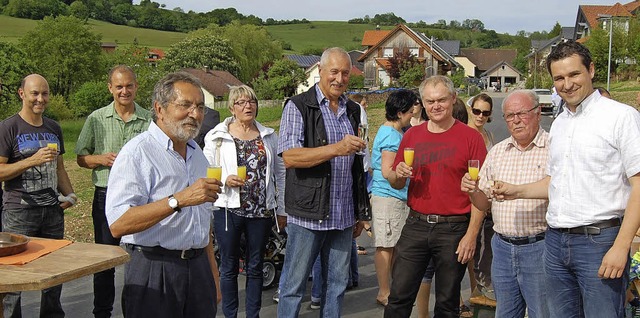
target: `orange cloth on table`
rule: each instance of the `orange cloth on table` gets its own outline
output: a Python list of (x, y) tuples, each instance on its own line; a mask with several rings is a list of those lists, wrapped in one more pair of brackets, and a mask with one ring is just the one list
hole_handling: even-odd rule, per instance
[(38, 239), (31, 238), (27, 245), (27, 249), (20, 253), (8, 256), (0, 257), (0, 265), (24, 265), (44, 255), (48, 254), (72, 243), (72, 241), (66, 240)]

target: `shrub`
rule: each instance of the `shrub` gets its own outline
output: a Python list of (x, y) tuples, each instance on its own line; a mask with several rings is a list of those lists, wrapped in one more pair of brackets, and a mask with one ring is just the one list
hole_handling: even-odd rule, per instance
[(113, 97), (108, 90), (106, 82), (101, 81), (92, 81), (84, 83), (71, 97), (70, 100), (71, 109), (76, 116), (81, 117), (87, 116), (96, 109), (106, 106), (112, 101)]
[(69, 108), (63, 96), (61, 95), (51, 95), (50, 97), (48, 106), (44, 114), (46, 116), (57, 121), (63, 120), (70, 119), (74, 118), (74, 114), (73, 110)]

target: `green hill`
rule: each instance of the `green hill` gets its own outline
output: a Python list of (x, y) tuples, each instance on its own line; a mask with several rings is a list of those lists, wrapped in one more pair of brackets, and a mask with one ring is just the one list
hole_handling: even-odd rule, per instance
[[(291, 47), (284, 52), (289, 53), (317, 53), (328, 47), (339, 46), (348, 50), (361, 48), (362, 38), (366, 30), (373, 30), (375, 26), (368, 24), (352, 24), (342, 21), (312, 21), (311, 23), (299, 24), (275, 25), (265, 26), (269, 33), (276, 39)], [(102, 42), (115, 42), (121, 45), (127, 45), (132, 44), (136, 38), (139, 45), (165, 49), (184, 38), (186, 33), (162, 31), (111, 24), (111, 23), (90, 19), (88, 23), (92, 26), (95, 32), (102, 34)], [(511, 42), (511, 36), (500, 34), (487, 34), (470, 30), (456, 29), (451, 30), (426, 28), (413, 28), (416, 30), (439, 39), (460, 39), (463, 47), (483, 47), (482, 42), (491, 39), (496, 40), (500, 38), (503, 45)], [(0, 14), (0, 41), (15, 42), (27, 32), (36, 26), (37, 21), (33, 20), (15, 18)], [(395, 26), (383, 26), (382, 29), (392, 30)], [(497, 46), (501, 46), (500, 43), (492, 43)]]
[[(186, 35), (186, 33), (162, 31), (117, 25), (101, 21), (90, 19), (88, 23), (95, 32), (102, 34), (102, 42), (116, 42), (121, 45), (128, 45), (133, 43), (134, 39), (137, 39), (139, 45), (157, 48), (167, 49), (170, 45), (183, 39)], [(26, 19), (13, 18), (5, 15), (0, 15), (0, 41), (11, 42), (15, 42), (27, 32), (36, 27), (38, 21)]]
[[(314, 21), (307, 24), (299, 24), (283, 25), (265, 26), (269, 33), (275, 38), (291, 45), (291, 52), (301, 53), (306, 50), (314, 49), (316, 50), (334, 46), (340, 46), (348, 50), (361, 48), (361, 43), (363, 35), (366, 30), (372, 30), (376, 27), (368, 24), (350, 24), (346, 22), (332, 21)], [(385, 29), (394, 29), (393, 25), (381, 28)]]

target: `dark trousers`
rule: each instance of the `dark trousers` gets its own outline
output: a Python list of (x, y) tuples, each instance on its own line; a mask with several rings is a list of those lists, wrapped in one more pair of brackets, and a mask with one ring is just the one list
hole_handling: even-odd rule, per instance
[(216, 316), (216, 287), (206, 251), (193, 259), (182, 259), (178, 257), (155, 254), (134, 250), (130, 244), (125, 248), (132, 258), (125, 266), (125, 281), (122, 296), (122, 307), (124, 317), (131, 318), (207, 318)]
[[(9, 232), (30, 236), (55, 239), (62, 239), (64, 232), (64, 211), (57, 205), (44, 207), (27, 207), (20, 209), (4, 209), (2, 217), (3, 219), (3, 230)], [(64, 317), (64, 313), (60, 300), (62, 289), (62, 285), (58, 285), (41, 291), (40, 317)], [(6, 294), (3, 302), (4, 306), (4, 317), (11, 318), (18, 318), (22, 317), (21, 308), (21, 292), (12, 292)]]
[[(272, 218), (249, 218), (236, 215), (230, 212), (226, 212), (222, 209), (215, 212), (214, 223), (216, 239), (220, 254), (220, 281), (222, 297), (222, 309), (225, 317), (237, 317), (239, 305), (238, 294), (238, 286), (239, 260), (241, 256), (245, 257), (246, 271), (246, 306), (245, 317), (258, 317), (261, 308), (263, 275), (263, 260), (268, 234), (272, 224)], [(240, 242), (243, 232), (245, 237), (245, 255), (240, 255)]]
[(493, 257), (491, 242), (492, 238), (495, 233), (493, 229), (493, 220), (491, 214), (483, 220), (477, 239), (477, 242), (474, 257), (474, 272), (476, 281), (478, 285), (478, 289), (484, 294), (489, 292), (489, 296), (493, 296), (493, 289), (491, 277), (491, 269)]
[(436, 301), (434, 312), (434, 318), (451, 317), (458, 317), (460, 293), (460, 284), (467, 266), (458, 262), (456, 251), (461, 238), (465, 235), (468, 227), (468, 222), (456, 223), (431, 223), (409, 216), (404, 226), (399, 239), (395, 247), (392, 271), (392, 282), (388, 305), (385, 307), (384, 318), (410, 317), (413, 306), (424, 274), (429, 262), (433, 260), (435, 267), (435, 285)]
[[(112, 268), (107, 270), (94, 274), (93, 282), (94, 294), (94, 306), (93, 313), (95, 317), (106, 318), (111, 317), (115, 296), (115, 269)], [(94, 194), (92, 208), (92, 214), (94, 230), (95, 243), (104, 244), (119, 246), (120, 240), (113, 237), (110, 231), (105, 214), (106, 192), (108, 189), (96, 186)]]

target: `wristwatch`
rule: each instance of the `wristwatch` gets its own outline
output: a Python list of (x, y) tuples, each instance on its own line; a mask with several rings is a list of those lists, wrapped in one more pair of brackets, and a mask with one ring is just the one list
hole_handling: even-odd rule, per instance
[(180, 213), (181, 211), (178, 200), (175, 198), (173, 194), (168, 197), (168, 202), (169, 206), (173, 209), (174, 212), (176, 212)]

